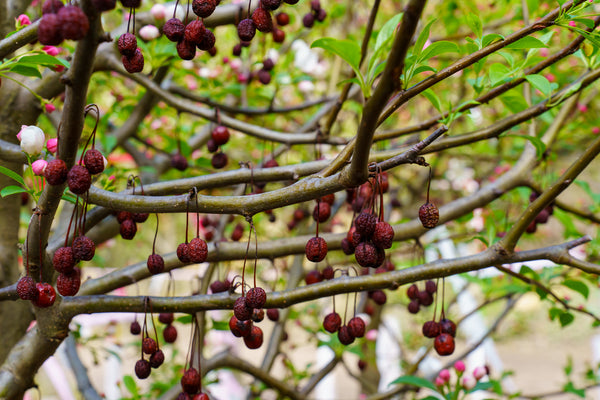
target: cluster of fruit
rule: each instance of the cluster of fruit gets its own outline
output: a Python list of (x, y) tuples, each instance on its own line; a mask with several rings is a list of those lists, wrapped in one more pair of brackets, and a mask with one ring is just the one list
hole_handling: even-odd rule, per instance
[(311, 0), (310, 4), (311, 6), (311, 11), (303, 16), (303, 25), (307, 28), (313, 28), (315, 21), (320, 23), (324, 21), (327, 15), (326, 11), (321, 7), (320, 0)]
[(358, 316), (355, 316), (349, 320), (347, 324), (342, 324), (342, 320), (340, 316), (337, 312), (333, 311), (325, 316), (323, 323), (323, 326), (326, 331), (330, 333), (336, 333), (341, 344), (348, 345), (354, 342), (355, 338), (359, 338), (364, 337), (366, 325), (363, 319)]
[(256, 349), (262, 346), (263, 340), (263, 333), (262, 329), (254, 324), (262, 321), (265, 314), (263, 308), (266, 301), (266, 291), (260, 287), (255, 287), (250, 289), (243, 295), (236, 300), (233, 308), (234, 314), (229, 321), (229, 327), (234, 336), (243, 338), (245, 345), (250, 349)]
[(49, 283), (43, 282), (35, 282), (31, 276), (27, 275), (28, 276), (21, 277), (17, 283), (16, 291), (20, 299), (25, 300), (30, 300), (35, 306), (43, 308), (51, 306), (54, 302), (56, 298), (56, 294), (54, 288)]
[(407, 294), (409, 299), (411, 300), (408, 306), (408, 310), (410, 313), (415, 314), (419, 312), (421, 306), (429, 307), (434, 301), (434, 296), (437, 291), (437, 287), (436, 283), (431, 280), (425, 282), (425, 290), (419, 290), (417, 284), (412, 284), (407, 290)]
[(177, 400), (210, 400), (207, 394), (201, 392), (201, 378), (200, 374), (197, 369), (193, 367), (188, 367), (190, 368), (186, 369), (180, 381), (183, 391), (178, 394)]
[(218, 125), (211, 131), (211, 138), (207, 143), (207, 147), (209, 152), (214, 153), (211, 160), (211, 165), (216, 169), (221, 169), (225, 167), (228, 163), (228, 159), (227, 154), (222, 151), (222, 146), (228, 142), (230, 138), (230, 133), (227, 127), (222, 125)]
[[(134, 368), (136, 376), (140, 379), (145, 379), (149, 377), (151, 370), (159, 368), (163, 363), (165, 359), (165, 355), (158, 345), (158, 337), (154, 338), (150, 337), (147, 326), (147, 313), (144, 313), (144, 323), (142, 329), (136, 319), (131, 325), (130, 330), (132, 334), (137, 334), (142, 333), (141, 354), (141, 358), (136, 363)], [(155, 334), (156, 336), (156, 330), (154, 324), (152, 313), (149, 314), (153, 324)], [(148, 307), (149, 303), (149, 299), (146, 297), (145, 306)], [(145, 359), (145, 355), (149, 355), (149, 359)]]
[(135, 236), (137, 232), (137, 224), (146, 222), (149, 216), (149, 213), (141, 213), (125, 211), (122, 210), (115, 213), (117, 221), (120, 225), (119, 231), (122, 238), (128, 240), (132, 240)]
[[(305, 249), (305, 254), (308, 260), (312, 262), (319, 262), (325, 259), (328, 251), (327, 241), (321, 237), (319, 237), (319, 224), (325, 222), (331, 215), (331, 207), (335, 201), (335, 194), (329, 194), (318, 199), (312, 213), (313, 217), (317, 224), (316, 232), (316, 236), (308, 240)], [(297, 219), (295, 215), (293, 219)]]
[[(526, 229), (526, 233), (535, 233), (537, 230), (537, 224), (543, 224), (548, 223), (549, 217), (553, 215), (554, 205), (551, 203), (541, 211), (529, 225)], [(531, 192), (529, 199), (530, 203), (536, 200), (539, 196), (539, 194), (535, 192)]]
[[(65, 6), (61, 0), (46, 0), (42, 6), (42, 17), (38, 26), (38, 39), (41, 44), (55, 46), (60, 44), (64, 39), (73, 40), (81, 40), (87, 33), (89, 29), (89, 21), (85, 13), (77, 5), (69, 5)], [(99, 3), (105, 2), (94, 2), (94, 4)], [(105, 11), (100, 9), (97, 11)]]

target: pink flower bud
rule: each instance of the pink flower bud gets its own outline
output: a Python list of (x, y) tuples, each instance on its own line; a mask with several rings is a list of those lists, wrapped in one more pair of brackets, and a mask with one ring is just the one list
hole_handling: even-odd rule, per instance
[(440, 387), (444, 385), (445, 383), (445, 381), (438, 376), (437, 378), (436, 376), (435, 382), (434, 382), (436, 386)]
[(370, 341), (374, 341), (377, 339), (378, 331), (375, 329), (371, 329), (365, 334), (365, 338)]
[(43, 175), (45, 170), (48, 163), (48, 162), (42, 159), (41, 159), (34, 161), (32, 164), (32, 170), (34, 174), (38, 176), (42, 176)]
[(52, 138), (47, 140), (46, 146), (47, 150), (52, 154), (55, 154), (57, 150), (58, 143), (58, 139), (56, 138)]
[(475, 368), (473, 372), (473, 377), (477, 380), (479, 380), (484, 377), (487, 373), (486, 368), (482, 366), (479, 366)]
[(465, 371), (465, 365), (463, 361), (459, 360), (455, 362), (454, 367), (456, 370), (456, 371), (461, 373)]
[(571, 27), (575, 27), (576, 26), (576, 22), (574, 21), (569, 21), (568, 25)]
[(49, 55), (53, 56), (57, 56), (60, 52), (60, 49), (54, 46), (45, 46), (41, 49)]
[(447, 369), (442, 369), (439, 373), (438, 377), (444, 381), (444, 382), (448, 382), (450, 378), (450, 371)]
[(17, 18), (17, 22), (19, 26), (26, 26), (31, 24), (31, 22), (28, 16), (24, 14), (20, 14)]
[(160, 4), (154, 4), (151, 9), (150, 12), (155, 19), (157, 20), (161, 20), (165, 19), (166, 13), (166, 9), (164, 5)]
[(600, 132), (600, 127), (593, 127), (592, 129), (592, 133), (595, 134), (599, 134)]
[(153, 25), (145, 25), (139, 30), (139, 34), (142, 39), (146, 41), (149, 41), (157, 38), (161, 35), (157, 27)]
[(315, 90), (315, 86), (312, 81), (307, 80), (303, 80), (298, 83), (298, 88), (301, 92), (305, 93), (309, 93), (314, 91)]
[(45, 109), (47, 113), (51, 113), (56, 110), (56, 107), (51, 103), (46, 103), (45, 105)]
[(583, 104), (578, 104), (577, 106), (580, 112), (584, 113), (588, 111), (588, 109), (587, 105)]
[(463, 377), (462, 382), (462, 386), (463, 386), (465, 390), (470, 390), (474, 388), (476, 384), (476, 380), (473, 378), (467, 375), (468, 376)]

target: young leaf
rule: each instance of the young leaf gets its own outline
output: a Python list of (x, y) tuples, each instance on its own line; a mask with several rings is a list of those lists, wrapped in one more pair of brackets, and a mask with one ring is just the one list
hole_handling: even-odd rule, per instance
[(319, 47), (329, 51), (339, 56), (350, 65), (353, 69), (358, 70), (360, 59), (361, 50), (359, 45), (355, 42), (347, 39), (343, 40), (339, 40), (334, 38), (322, 38), (316, 40), (312, 43), (311, 48)]
[(391, 382), (390, 385), (395, 384), (407, 384), (430, 389), (437, 392), (437, 387), (433, 383), (428, 380), (423, 378), (410, 375), (406, 375), (398, 378)]
[(542, 93), (546, 97), (550, 97), (552, 91), (552, 87), (550, 82), (544, 76), (537, 74), (532, 74), (530, 75), (526, 75), (525, 78), (531, 85)]
[(422, 92), (422, 93), (432, 104), (437, 111), (441, 113), (442, 109), (441, 102), (439, 98), (431, 89), (428, 89)]
[(66, 61), (55, 57), (45, 53), (41, 53), (39, 54), (25, 56), (21, 57), (18, 61), (19, 64), (42, 65), (42, 66), (53, 67), (56, 65), (62, 65), (69, 68), (69, 63)]
[(536, 155), (539, 161), (541, 159), (543, 155), (546, 150), (546, 145), (538, 138), (534, 136), (525, 135), (509, 134), (503, 134), (505, 135), (501, 135), (501, 137), (514, 137), (521, 138), (527, 140), (533, 144), (536, 150)]
[(0, 197), (6, 197), (10, 195), (19, 193), (28, 192), (28, 190), (23, 188), (23, 187), (11, 185), (5, 187), (0, 190)]
[(495, 33), (491, 33), (486, 35), (482, 38), (482, 47), (485, 47), (491, 44), (501, 40), (504, 40), (504, 37), (502, 35)]
[(432, 57), (437, 56), (444, 53), (454, 52), (458, 53), (460, 51), (458, 46), (456, 43), (447, 41), (438, 41), (431, 44), (431, 45), (424, 49), (419, 60), (424, 61)]
[(526, 36), (506, 46), (505, 48), (512, 49), (520, 49), (541, 48), (547, 48), (548, 46), (538, 39), (530, 36)]
[(563, 313), (559, 315), (559, 321), (561, 325), (561, 327), (564, 327), (570, 324), (574, 321), (574, 315), (568, 312), (563, 312)]
[(563, 285), (564, 285), (571, 289), (580, 293), (583, 297), (587, 299), (589, 295), (589, 288), (584, 282), (577, 280), (571, 279), (563, 281)]
[(482, 22), (480, 17), (476, 14), (472, 13), (468, 13), (467, 16), (467, 24), (476, 35), (478, 39), (482, 37)]
[(136, 396), (139, 394), (137, 386), (134, 379), (129, 375), (125, 375), (123, 378), (123, 382), (128, 391), (134, 396)]
[(0, 167), (0, 173), (1, 173), (11, 178), (23, 186), (25, 186), (25, 184), (23, 178), (19, 175), (13, 171), (5, 167), (1, 166)]
[(423, 28), (418, 37), (415, 43), (413, 50), (413, 55), (415, 55), (419, 56), (421, 53), (425, 44), (425, 43), (429, 37), (431, 25), (437, 20), (433, 19)]
[(403, 13), (399, 13), (394, 16), (386, 22), (379, 32), (377, 36), (375, 45), (374, 50), (374, 55), (392, 38), (395, 31), (402, 17)]
[(489, 68), (488, 74), (490, 81), (491, 86), (494, 87), (499, 84), (504, 82), (504, 81), (510, 74), (510, 69), (505, 65), (501, 63), (493, 63)]
[(42, 76), (37, 67), (34, 67), (29, 65), (15, 64), (10, 69), (11, 72), (19, 74), (23, 76), (41, 78)]

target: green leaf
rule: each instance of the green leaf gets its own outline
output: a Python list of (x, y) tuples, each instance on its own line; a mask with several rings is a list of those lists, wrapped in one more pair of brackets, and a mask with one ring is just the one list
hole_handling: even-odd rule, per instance
[(422, 53), (425, 43), (429, 37), (431, 25), (437, 20), (433, 19), (423, 28), (418, 37), (415, 43), (413, 50), (413, 55), (419, 56)]
[(489, 45), (499, 41), (504, 40), (504, 36), (501, 35), (496, 33), (492, 33), (485, 35), (482, 39), (482, 47), (486, 47)]
[(572, 393), (580, 397), (585, 398), (585, 390), (583, 389), (576, 389), (573, 383), (569, 381), (568, 383), (564, 385), (563, 390), (566, 392)]
[(516, 113), (524, 110), (528, 108), (528, 105), (521, 94), (518, 94), (518, 92), (512, 90), (499, 97), (502, 102), (511, 112)]
[(423, 51), (420, 58), (421, 61), (424, 61), (428, 59), (439, 55), (444, 53), (448, 53), (452, 52), (457, 53), (460, 51), (459, 47), (456, 43), (447, 41), (436, 41), (426, 48)]
[(339, 56), (347, 62), (353, 69), (357, 70), (359, 66), (361, 51), (360, 46), (355, 42), (347, 39), (341, 40), (333, 38), (322, 38), (316, 40), (312, 43), (311, 48), (319, 47), (329, 51)]
[(593, 29), (595, 25), (593, 20), (588, 18), (575, 17), (571, 19), (572, 21), (580, 23), (584, 25), (588, 28)]
[(471, 393), (480, 390), (488, 390), (494, 386), (492, 382), (486, 381), (488, 382), (482, 382), (480, 381), (470, 390), (466, 393)]
[(559, 316), (559, 321), (562, 327), (564, 327), (570, 324), (574, 321), (574, 315), (568, 312), (564, 312), (560, 315)]
[(422, 93), (432, 104), (437, 111), (441, 113), (442, 111), (442, 107), (441, 102), (438, 96), (430, 89), (428, 89), (422, 92)]
[(506, 46), (505, 48), (512, 49), (520, 49), (541, 48), (547, 48), (548, 46), (538, 39), (530, 36), (526, 36)]
[(5, 167), (1, 166), (0, 167), (0, 173), (1, 173), (11, 178), (23, 186), (26, 186), (22, 177), (13, 171)]
[(42, 76), (37, 67), (33, 67), (28, 65), (16, 64), (9, 68), (11, 72), (19, 74), (23, 76), (25, 76), (41, 78)]
[(571, 289), (580, 293), (583, 297), (587, 299), (589, 295), (589, 288), (584, 282), (577, 280), (571, 279), (563, 281), (563, 285), (564, 285)]
[(481, 38), (482, 36), (482, 23), (481, 19), (478, 14), (472, 13), (468, 13), (467, 16), (467, 24), (474, 33), (476, 34), (477, 38)]
[(523, 265), (520, 269), (519, 273), (523, 275), (530, 276), (531, 278), (539, 281), (540, 279), (540, 277), (538, 273), (526, 265)]
[(18, 61), (19, 64), (23, 64), (40, 65), (49, 67), (53, 67), (57, 65), (62, 65), (68, 67), (71, 65), (66, 61), (44, 53), (34, 55), (26, 56), (21, 57)]
[(556, 317), (561, 315), (564, 312), (560, 309), (555, 307), (553, 307), (549, 309), (549, 316), (551, 320), (552, 320), (556, 319)]
[(225, 331), (223, 330), (229, 330), (229, 325), (228, 321), (224, 321), (212, 320), (212, 329)]
[(505, 79), (509, 76), (511, 72), (509, 68), (505, 65), (501, 63), (494, 63), (489, 67), (488, 74), (490, 81), (491, 86), (493, 87), (499, 84), (504, 82)]
[(529, 75), (526, 75), (525, 78), (533, 87), (537, 89), (546, 97), (550, 97), (552, 90), (551, 84), (548, 79), (541, 75), (537, 74), (533, 74)]
[(533, 144), (536, 150), (536, 155), (539, 161), (541, 159), (546, 150), (546, 146), (538, 137), (526, 135), (510, 134), (505, 134), (500, 136), (501, 137), (514, 137), (521, 138), (527, 140)]
[(413, 76), (414, 76), (422, 72), (436, 72), (436, 69), (431, 67), (427, 65), (421, 65), (416, 68), (415, 68), (413, 72)]
[(396, 384), (407, 384), (430, 389), (437, 392), (437, 387), (433, 383), (428, 380), (423, 378), (410, 375), (406, 375), (398, 378), (391, 382), (389, 385)]
[(0, 196), (2, 197), (6, 197), (10, 195), (19, 193), (28, 192), (28, 190), (23, 188), (23, 187), (11, 185), (5, 187), (0, 190)]
[(374, 54), (377, 54), (378, 50), (379, 52), (385, 44), (390, 41), (402, 17), (403, 13), (397, 14), (385, 23), (379, 32), (377, 36), (375, 45), (374, 50)]
[(123, 382), (128, 391), (134, 396), (138, 396), (139, 392), (136, 384), (134, 379), (129, 375), (125, 375), (123, 378)]

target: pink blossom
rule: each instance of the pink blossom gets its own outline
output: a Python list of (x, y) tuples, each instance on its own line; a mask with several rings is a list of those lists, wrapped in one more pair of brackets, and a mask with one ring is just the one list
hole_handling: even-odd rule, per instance
[(58, 143), (58, 139), (56, 138), (52, 138), (47, 140), (46, 147), (47, 149), (50, 153), (55, 154), (57, 150)]
[(593, 127), (592, 129), (592, 133), (597, 134), (599, 134), (600, 132), (600, 127)]
[(41, 49), (49, 55), (54, 56), (56, 56), (60, 53), (60, 49), (58, 47), (52, 46), (45, 46)]
[(26, 26), (31, 24), (31, 22), (28, 16), (24, 14), (20, 14), (17, 18), (17, 22), (19, 26)]
[(474, 388), (476, 384), (476, 380), (473, 378), (469, 376), (465, 376), (462, 380), (462, 385), (466, 390), (470, 390)]
[(547, 57), (549, 54), (549, 50), (546, 48), (541, 48), (540, 51), (540, 55), (543, 57)]
[(438, 377), (444, 381), (444, 382), (448, 382), (450, 378), (450, 371), (447, 369), (442, 369), (439, 373)]
[(378, 333), (376, 329), (372, 329), (367, 332), (366, 332), (365, 336), (366, 340), (373, 341), (375, 341), (377, 337)]
[(151, 9), (150, 12), (155, 19), (158, 20), (162, 20), (165, 18), (166, 14), (166, 9), (164, 5), (160, 4), (154, 4)]
[(51, 113), (56, 110), (56, 107), (51, 103), (46, 103), (45, 105), (45, 109), (47, 113)]
[(479, 366), (475, 368), (473, 372), (473, 376), (476, 380), (480, 380), (482, 378), (486, 375), (487, 375), (487, 371), (485, 367), (483, 366)]
[(554, 82), (556, 81), (556, 77), (552, 74), (550, 73), (548, 73), (544, 75), (546, 79), (550, 82)]
[(575, 27), (576, 26), (576, 22), (574, 21), (569, 21), (568, 25), (572, 27)]
[(64, 71), (65, 70), (65, 66), (61, 64), (56, 64), (53, 69), (54, 69), (54, 71), (59, 73)]
[(34, 174), (38, 176), (42, 176), (43, 175), (45, 170), (48, 163), (46, 160), (41, 159), (34, 161), (32, 164), (32, 170)]
[(456, 370), (457, 371), (461, 373), (465, 371), (465, 365), (463, 361), (459, 360), (455, 362), (454, 367)]
[(578, 104), (577, 106), (580, 112), (584, 113), (588, 111), (588, 109), (587, 105), (583, 104)]
[(438, 376), (439, 377), (436, 377), (435, 381), (435, 385), (440, 387), (444, 385), (445, 383), (445, 381)]

